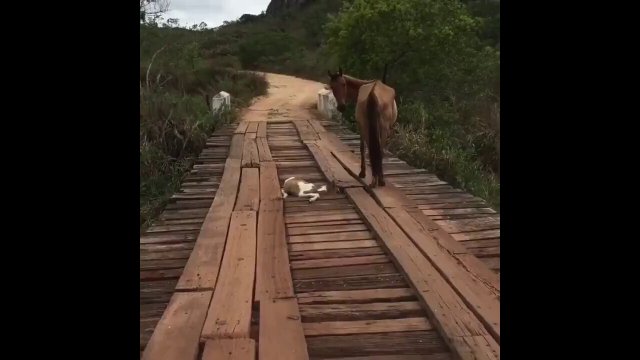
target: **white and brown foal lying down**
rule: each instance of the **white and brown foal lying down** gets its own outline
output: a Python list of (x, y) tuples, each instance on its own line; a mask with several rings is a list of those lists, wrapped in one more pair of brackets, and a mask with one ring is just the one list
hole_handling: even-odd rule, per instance
[(281, 190), (284, 199), (289, 195), (300, 197), (310, 197), (309, 202), (313, 202), (319, 198), (319, 192), (327, 191), (326, 185), (317, 188), (315, 184), (306, 182), (306, 181), (300, 178), (294, 177), (290, 177), (284, 181), (283, 187)]

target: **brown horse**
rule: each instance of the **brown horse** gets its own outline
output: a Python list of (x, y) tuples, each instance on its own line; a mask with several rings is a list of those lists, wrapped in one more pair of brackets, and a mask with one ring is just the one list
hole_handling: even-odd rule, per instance
[(358, 177), (366, 178), (366, 170), (364, 150), (365, 143), (367, 144), (372, 171), (372, 182), (369, 187), (385, 186), (382, 165), (382, 161), (386, 144), (392, 128), (397, 118), (397, 106), (395, 100), (395, 90), (378, 80), (362, 80), (343, 74), (341, 67), (338, 72), (334, 74), (329, 70), (330, 86), (337, 103), (337, 110), (342, 113), (346, 110), (346, 102), (356, 103), (355, 115), (360, 137), (361, 170)]

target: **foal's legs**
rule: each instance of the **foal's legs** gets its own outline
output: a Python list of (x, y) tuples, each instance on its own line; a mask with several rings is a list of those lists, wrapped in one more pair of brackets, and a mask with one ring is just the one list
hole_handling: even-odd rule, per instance
[(360, 179), (361, 178), (365, 178), (366, 176), (366, 169), (365, 150), (364, 141), (361, 134), (360, 139), (360, 145), (361, 165), (361, 170), (359, 174)]
[(313, 202), (317, 200), (319, 197), (320, 196), (319, 193), (306, 193), (302, 192), (297, 196), (302, 197), (310, 197), (309, 202)]

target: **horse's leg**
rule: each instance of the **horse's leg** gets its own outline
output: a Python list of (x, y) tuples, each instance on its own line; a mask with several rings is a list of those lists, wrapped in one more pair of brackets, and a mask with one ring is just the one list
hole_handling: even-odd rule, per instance
[(378, 185), (381, 186), (385, 186), (385, 184), (383, 172), (381, 172), (378, 177)]
[(360, 140), (360, 145), (361, 165), (361, 170), (359, 174), (360, 179), (361, 178), (365, 178), (366, 176), (366, 167), (365, 150), (364, 141), (361, 133)]

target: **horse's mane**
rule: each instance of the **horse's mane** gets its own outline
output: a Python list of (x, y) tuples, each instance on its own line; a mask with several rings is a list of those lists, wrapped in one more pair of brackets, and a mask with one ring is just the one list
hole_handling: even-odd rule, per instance
[(377, 80), (364, 80), (356, 78), (355, 77), (344, 74), (343, 76), (347, 81), (355, 83), (361, 86), (362, 85), (369, 84), (374, 82)]

